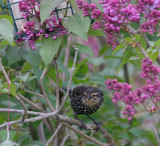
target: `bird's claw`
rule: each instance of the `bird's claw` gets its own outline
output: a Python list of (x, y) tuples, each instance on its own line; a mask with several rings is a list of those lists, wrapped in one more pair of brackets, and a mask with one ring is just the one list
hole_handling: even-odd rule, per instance
[(80, 130), (84, 129), (82, 128), (86, 129), (86, 127), (84, 121), (81, 119), (80, 118), (81, 123)]
[(93, 122), (96, 124), (97, 128), (95, 129), (97, 133), (98, 130), (100, 130), (100, 124), (97, 122)]

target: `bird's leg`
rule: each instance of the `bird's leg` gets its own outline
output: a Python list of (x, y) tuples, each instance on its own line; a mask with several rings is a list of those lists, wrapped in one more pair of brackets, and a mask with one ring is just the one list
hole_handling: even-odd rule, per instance
[(86, 128), (84, 121), (81, 119), (79, 119), (77, 113), (75, 113), (75, 117), (74, 115), (75, 119), (76, 119), (80, 121), (81, 121), (80, 131), (82, 128)]
[(95, 122), (93, 123), (97, 125), (96, 131), (100, 130), (100, 124), (94, 119), (90, 116), (89, 115), (85, 115), (88, 117)]

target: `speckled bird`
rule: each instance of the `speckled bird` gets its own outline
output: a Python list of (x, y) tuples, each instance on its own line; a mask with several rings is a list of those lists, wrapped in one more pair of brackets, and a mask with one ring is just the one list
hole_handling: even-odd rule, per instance
[[(97, 88), (89, 86), (77, 86), (72, 90), (71, 88), (69, 91), (69, 96), (71, 100), (71, 105), (75, 114), (75, 118), (78, 120), (80, 120), (82, 125), (81, 124), (81, 129), (85, 127), (85, 125), (82, 119), (79, 119), (78, 116), (79, 114), (83, 114), (90, 118), (90, 119), (94, 121), (94, 122), (97, 126), (97, 131), (100, 127), (100, 125), (89, 115), (97, 111), (103, 102), (103, 100), (104, 100), (102, 91)], [(63, 88), (60, 89), (67, 91), (67, 89), (63, 87)]]

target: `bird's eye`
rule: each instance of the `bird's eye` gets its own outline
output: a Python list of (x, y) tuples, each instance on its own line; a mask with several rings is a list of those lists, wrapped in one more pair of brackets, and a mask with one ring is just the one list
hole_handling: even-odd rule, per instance
[(91, 97), (95, 97), (98, 93), (93, 93), (92, 92)]

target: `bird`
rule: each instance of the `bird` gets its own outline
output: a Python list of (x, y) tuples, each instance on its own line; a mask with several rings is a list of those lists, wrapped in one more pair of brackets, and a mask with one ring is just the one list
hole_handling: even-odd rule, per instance
[[(81, 123), (80, 129), (85, 128), (85, 124), (83, 120), (78, 118), (78, 115), (81, 114), (85, 115), (93, 121), (97, 126), (96, 131), (100, 129), (100, 126), (98, 122), (90, 116), (91, 114), (96, 112), (102, 104), (104, 100), (103, 96), (103, 92), (99, 89), (95, 87), (79, 85), (72, 89), (69, 89), (69, 95), (71, 102), (71, 106), (74, 112), (75, 115), (74, 118), (82, 122)], [(63, 91), (67, 91), (67, 88), (63, 87), (60, 89)]]

